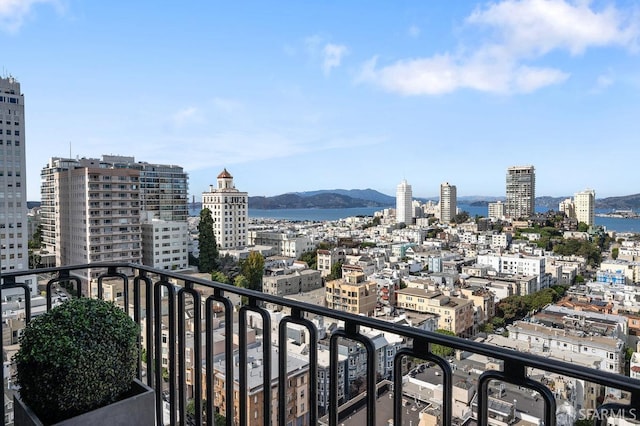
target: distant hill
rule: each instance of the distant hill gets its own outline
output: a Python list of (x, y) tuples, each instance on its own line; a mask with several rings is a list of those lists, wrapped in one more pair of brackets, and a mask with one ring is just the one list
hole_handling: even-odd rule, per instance
[(293, 193), (305, 197), (310, 197), (322, 194), (338, 194), (357, 199), (377, 202), (386, 206), (395, 205), (395, 197), (384, 194), (372, 189), (366, 189), (362, 190), (358, 189), (347, 190), (343, 189), (335, 189), (331, 190), (322, 190), (301, 192)]
[(633, 195), (610, 197), (605, 198), (596, 200), (596, 208), (603, 209), (609, 209), (628, 210), (626, 209), (639, 210), (640, 208), (640, 194), (633, 194)]
[(302, 196), (294, 193), (285, 194), (272, 197), (267, 197), (259, 196), (249, 197), (249, 208), (254, 209), (281, 209), (304, 208), (345, 208), (368, 207), (385, 207), (391, 204), (368, 200), (360, 199), (336, 193), (326, 192), (322, 192), (315, 195)]

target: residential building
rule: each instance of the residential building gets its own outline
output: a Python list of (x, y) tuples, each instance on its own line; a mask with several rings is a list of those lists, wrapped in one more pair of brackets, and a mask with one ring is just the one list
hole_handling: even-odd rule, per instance
[[(545, 257), (517, 255), (501, 255), (490, 253), (477, 256), (477, 264), (491, 266), (498, 274), (505, 274), (521, 276), (536, 276), (537, 288), (531, 289), (534, 292), (546, 287), (548, 283), (546, 278), (545, 261)], [(523, 295), (530, 293), (530, 291), (520, 294)]]
[[(329, 407), (330, 399), (330, 391), (333, 389), (330, 380), (330, 353), (328, 348), (320, 346), (318, 349), (317, 358), (317, 393), (318, 415), (322, 416), (326, 415)], [(344, 404), (347, 390), (347, 382), (346, 377), (348, 362), (348, 356), (342, 353), (338, 353), (338, 383), (337, 387), (338, 403)]]
[[(42, 227), (44, 248), (55, 254), (56, 265), (68, 265), (112, 261), (140, 263), (142, 259), (141, 240), (140, 170), (116, 167), (112, 164), (96, 159), (81, 159), (77, 160), (57, 158), (52, 158), (42, 171)], [(83, 278), (89, 279), (98, 273), (85, 269)]]
[[(103, 155), (101, 159), (87, 158), (78, 159), (53, 157), (41, 171), (41, 216), (43, 249), (55, 254), (56, 265), (114, 260), (138, 263), (142, 260), (141, 221), (159, 220), (173, 223), (172, 228), (180, 227), (180, 234), (171, 244), (180, 244), (188, 239), (187, 218), (187, 187), (188, 177), (180, 166), (136, 162), (134, 157), (126, 156)], [(189, 262), (181, 248), (173, 247), (172, 251), (181, 250), (171, 258), (180, 258), (156, 264), (155, 252), (160, 251), (150, 239), (146, 241), (153, 245), (147, 248), (147, 265), (165, 269), (184, 269)]]
[(315, 248), (314, 242), (308, 237), (289, 231), (274, 229), (268, 229), (266, 230), (258, 229), (247, 230), (247, 245), (252, 246), (256, 245), (271, 246), (282, 256), (297, 258), (303, 253), (311, 251)]
[(527, 218), (531, 216), (535, 213), (535, 171), (533, 166), (516, 166), (508, 168), (506, 178), (506, 195), (505, 216), (512, 219)]
[(410, 226), (413, 222), (412, 191), (411, 185), (409, 185), (405, 179), (397, 186), (396, 197), (396, 223), (403, 223)]
[(344, 248), (333, 248), (331, 249), (321, 249), (317, 250), (317, 269), (320, 271), (323, 278), (331, 274), (333, 264), (340, 262), (344, 264), (346, 259), (346, 252)]
[(595, 226), (595, 191), (588, 189), (587, 190), (574, 194), (575, 215), (578, 222), (582, 222), (589, 226)]
[(157, 269), (172, 270), (183, 270), (188, 268), (188, 225), (186, 221), (168, 221), (150, 217), (153, 212), (148, 212), (147, 217), (143, 219), (141, 224), (142, 234), (142, 262), (144, 265), (151, 266)]
[(117, 168), (126, 168), (140, 170), (140, 204), (143, 211), (152, 213), (153, 217), (161, 220), (183, 222), (187, 220), (188, 216), (188, 174), (184, 172), (182, 167), (175, 165), (151, 164), (146, 162), (136, 162), (134, 157), (124, 156), (103, 155), (101, 160)]
[[(263, 376), (262, 346), (265, 342), (260, 342), (246, 349), (248, 365), (242, 367), (248, 369), (247, 398), (247, 412), (250, 424), (265, 425), (265, 420), (263, 416), (263, 409), (265, 402), (271, 404), (271, 425), (279, 425), (277, 417), (279, 404), (286, 404), (286, 418), (283, 423), (302, 426), (310, 426), (309, 409), (309, 363), (301, 357), (290, 354), (287, 357), (286, 370), (287, 368), (286, 395), (278, 396), (279, 359), (277, 347), (271, 346), (271, 389), (269, 389), (269, 400), (265, 401), (266, 397), (263, 385)], [(214, 365), (214, 380), (213, 384), (214, 403), (220, 414), (224, 416), (232, 416), (232, 423), (239, 424), (240, 401), (237, 397), (233, 399), (231, 407), (225, 397), (226, 387), (226, 380), (233, 377), (235, 393), (238, 392), (240, 380), (240, 367), (236, 360), (233, 375), (225, 373), (225, 354), (216, 357)], [(203, 375), (203, 392), (207, 385), (204, 373)], [(234, 358), (239, 356), (234, 354)]]
[(414, 288), (406, 288), (396, 291), (398, 308), (421, 313), (430, 313), (438, 315), (438, 328), (454, 332), (457, 336), (468, 336), (473, 332), (474, 322), (474, 304), (472, 300), (458, 298), (447, 296), (439, 291), (430, 292), (422, 289)]
[(376, 307), (377, 297), (377, 286), (375, 281), (365, 281), (365, 275), (361, 273), (351, 273), (340, 279), (330, 281), (326, 282), (325, 293), (327, 308), (345, 311), (357, 314), (373, 315)]
[(502, 201), (498, 201), (496, 202), (488, 203), (488, 217), (491, 219), (501, 219), (505, 217), (505, 205)]
[(576, 212), (575, 205), (574, 201), (570, 198), (568, 198), (559, 203), (559, 212), (563, 212), (568, 218), (575, 218), (576, 216)]
[(202, 207), (210, 210), (212, 215), (213, 221), (214, 234), (219, 248), (225, 250), (245, 247), (247, 243), (248, 207), (248, 192), (242, 192), (235, 188), (232, 175), (225, 168), (217, 177), (217, 186), (211, 185), (209, 191), (202, 194)]
[[(26, 185), (25, 132), (25, 114), (24, 97), (21, 91), (20, 83), (14, 78), (10, 76), (5, 78), (0, 78), (0, 210), (1, 270), (9, 272), (29, 269)], [(22, 281), (29, 285), (33, 295), (37, 294), (37, 283), (35, 277), (28, 276)], [(3, 290), (3, 296), (9, 296), (23, 292), (19, 289), (13, 290)]]
[(447, 182), (445, 182), (440, 185), (440, 221), (446, 224), (451, 222), (457, 213), (457, 191), (455, 185), (451, 185)]
[(322, 287), (322, 279), (320, 271), (309, 269), (270, 268), (269, 268), (266, 268), (262, 281), (262, 292), (268, 294), (280, 296), (285, 296), (293, 294), (305, 293)]

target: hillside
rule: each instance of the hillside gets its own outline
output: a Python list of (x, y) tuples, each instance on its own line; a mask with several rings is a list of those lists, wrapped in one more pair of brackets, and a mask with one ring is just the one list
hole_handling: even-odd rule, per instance
[(596, 208), (603, 209), (611, 209), (626, 210), (630, 209), (635, 210), (640, 210), (640, 194), (633, 194), (633, 195), (610, 197), (605, 198), (596, 200)]
[(305, 197), (310, 197), (322, 194), (338, 194), (357, 199), (377, 202), (386, 205), (395, 205), (395, 197), (390, 196), (369, 188), (363, 190), (357, 189), (347, 190), (343, 189), (323, 190), (301, 192), (293, 193)]
[(272, 197), (265, 197), (259, 196), (253, 197), (249, 197), (249, 208), (254, 209), (292, 209), (297, 208), (301, 209), (306, 208), (345, 208), (368, 207), (381, 207), (390, 206), (387, 204), (370, 200), (365, 200), (334, 193), (327, 192), (314, 195), (303, 196), (293, 193), (285, 194)]

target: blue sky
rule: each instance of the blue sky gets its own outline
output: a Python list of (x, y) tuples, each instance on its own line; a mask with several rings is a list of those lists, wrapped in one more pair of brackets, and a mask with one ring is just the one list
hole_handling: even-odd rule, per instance
[(334, 188), (355, 189), (372, 188), (392, 196), (403, 178), (412, 185), (414, 196), (436, 196), (443, 180), (457, 185), (459, 195), (503, 195), (507, 166), (534, 164), (537, 175), (537, 195), (563, 196), (591, 187), (599, 197), (640, 193), (637, 169), (640, 158), (640, 3), (633, 1), (506, 0), (489, 2), (373, 1), (262, 2), (178, 1), (0, 0), (0, 66), (20, 81), (25, 95), (28, 199), (39, 199), (39, 172), (51, 156), (72, 156), (97, 157), (103, 154), (131, 155), (139, 161), (182, 165), (190, 174), (190, 193), (199, 198), (225, 166), (233, 174), (236, 186), (252, 195), (275, 195), (287, 192)]

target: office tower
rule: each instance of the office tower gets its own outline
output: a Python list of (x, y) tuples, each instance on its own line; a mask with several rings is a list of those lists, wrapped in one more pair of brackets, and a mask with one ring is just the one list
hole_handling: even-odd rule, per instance
[(578, 222), (582, 222), (589, 226), (595, 226), (595, 191), (588, 189), (584, 191), (574, 194), (574, 202), (575, 216)]
[(440, 221), (443, 223), (447, 223), (451, 222), (457, 213), (457, 191), (455, 185), (451, 185), (447, 182), (441, 184), (440, 189)]
[(202, 208), (208, 208), (211, 212), (213, 220), (214, 234), (219, 248), (226, 250), (240, 248), (246, 245), (247, 238), (248, 192), (241, 192), (235, 188), (231, 174), (225, 168), (217, 177), (217, 186), (211, 185), (209, 191), (202, 194)]
[(404, 223), (407, 225), (411, 225), (413, 216), (412, 197), (412, 190), (411, 185), (409, 185), (405, 179), (397, 186), (396, 199), (396, 223)]
[(535, 211), (535, 171), (533, 166), (516, 166), (508, 168), (506, 178), (506, 196), (505, 215), (512, 219), (527, 218), (533, 215)]
[[(1, 271), (15, 271), (29, 269), (27, 213), (26, 178), (24, 99), (19, 82), (14, 78), (10, 76), (5, 78), (0, 77), (0, 243)], [(33, 294), (37, 292), (35, 277), (26, 277), (22, 282), (29, 285)], [(3, 296), (9, 296), (22, 290), (8, 291), (3, 290)]]

